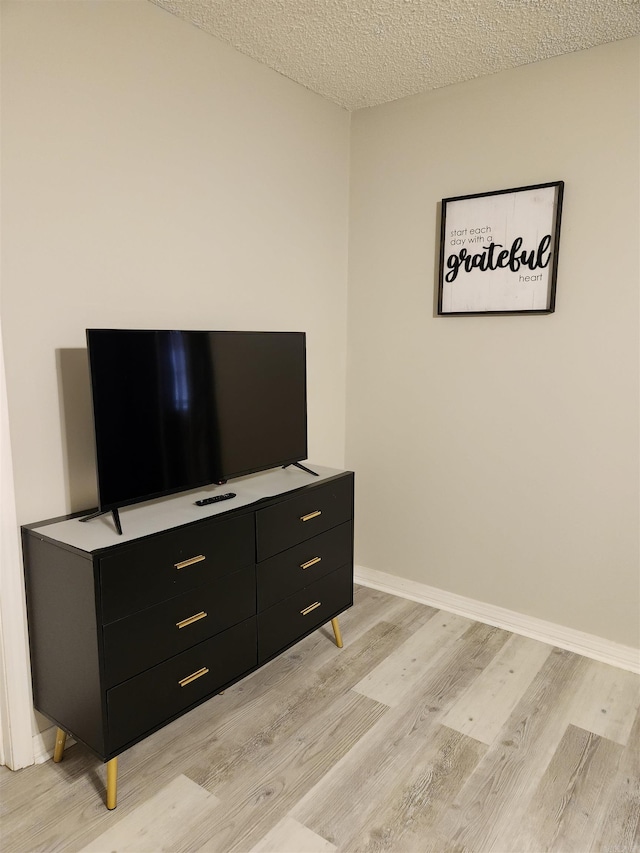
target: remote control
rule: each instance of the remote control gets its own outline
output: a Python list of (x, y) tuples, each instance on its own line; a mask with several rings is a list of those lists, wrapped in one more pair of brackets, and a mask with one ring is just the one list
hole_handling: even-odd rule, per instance
[(203, 506), (222, 501), (234, 498), (237, 494), (232, 492), (223, 494), (210, 497), (205, 499), (198, 500), (194, 503), (199, 506)]

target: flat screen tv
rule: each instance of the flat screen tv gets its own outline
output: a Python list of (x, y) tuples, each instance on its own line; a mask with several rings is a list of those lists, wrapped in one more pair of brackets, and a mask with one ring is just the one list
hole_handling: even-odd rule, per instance
[(275, 467), (299, 462), (307, 458), (306, 375), (306, 340), (303, 332), (252, 332), (88, 329), (87, 338), (94, 419), (99, 501), (101, 512)]

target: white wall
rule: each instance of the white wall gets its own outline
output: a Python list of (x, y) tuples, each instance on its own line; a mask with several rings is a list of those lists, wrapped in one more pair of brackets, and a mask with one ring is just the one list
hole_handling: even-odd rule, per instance
[(23, 523), (94, 505), (96, 494), (84, 333), (86, 327), (265, 329), (305, 330), (308, 334), (309, 456), (319, 464), (341, 466), (344, 462), (349, 114), (146, 1), (96, 2), (3, 2), (3, 124), (2, 147), (3, 225), (2, 312), (18, 516)]
[[(264, 329), (307, 331), (310, 460), (338, 468), (344, 465), (349, 114), (144, 0), (14, 2), (2, 0), (2, 279), (1, 310), (18, 522), (27, 523), (97, 504), (85, 337), (86, 327)], [(20, 585), (21, 566), (8, 567)], [(38, 716), (34, 731), (49, 724)]]
[[(634, 38), (354, 113), (352, 120), (347, 464), (357, 471), (357, 560), (361, 565), (637, 647), (639, 609), (638, 538), (639, 504), (638, 360), (639, 344), (638, 207), (639, 40)], [(435, 318), (433, 314), (438, 242), (438, 202), (441, 198), (556, 180), (566, 181), (560, 252), (556, 313), (548, 316)]]

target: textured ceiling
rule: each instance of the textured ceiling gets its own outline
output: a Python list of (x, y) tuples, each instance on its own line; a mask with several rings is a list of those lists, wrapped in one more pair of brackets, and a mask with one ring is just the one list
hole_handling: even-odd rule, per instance
[(213, 35), (291, 79), (350, 110), (365, 107), (635, 35), (640, 34), (640, 0), (150, 0), (157, 5)]

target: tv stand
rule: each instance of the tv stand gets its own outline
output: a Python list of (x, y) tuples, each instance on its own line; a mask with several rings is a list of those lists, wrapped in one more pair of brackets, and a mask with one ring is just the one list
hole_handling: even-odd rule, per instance
[(288, 467), (293, 466), (314, 476), (318, 476), (318, 473), (301, 464), (300, 462), (293, 462), (286, 465), (282, 466), (284, 470)]
[[(113, 508), (111, 512), (116, 530), (119, 535), (123, 533), (120, 520), (118, 508)], [(78, 519), (82, 522), (86, 522), (106, 514), (110, 511), (108, 510), (101, 510)]]
[(276, 469), (234, 480), (235, 501), (194, 506), (194, 497), (206, 497), (207, 491), (189, 492), (126, 508), (125, 534), (116, 536), (111, 524), (78, 525), (74, 515), (22, 527), (34, 704), (57, 728), (54, 762), (61, 761), (67, 733), (105, 762), (107, 808), (116, 808), (118, 755), (209, 699), (213, 716), (224, 700), (223, 691), (330, 621), (338, 648), (343, 645), (337, 617), (353, 604), (353, 473), (317, 466), (317, 478), (301, 470)]

